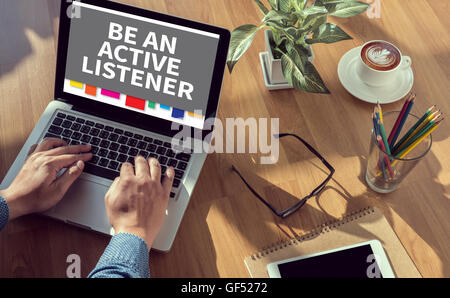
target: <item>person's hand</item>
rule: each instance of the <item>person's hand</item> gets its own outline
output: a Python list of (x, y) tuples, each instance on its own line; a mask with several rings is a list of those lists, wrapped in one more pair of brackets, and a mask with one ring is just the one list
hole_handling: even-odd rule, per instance
[(105, 201), (107, 213), (110, 222), (116, 233), (130, 233), (138, 236), (145, 241), (150, 250), (153, 242), (161, 227), (165, 217), (170, 193), (175, 174), (174, 170), (171, 166), (167, 171), (161, 184), (161, 167), (158, 161), (154, 158), (147, 160), (141, 156), (135, 157), (135, 168), (129, 163), (124, 163), (121, 168), (120, 177), (116, 178), (110, 188), (105, 197)]
[[(6, 189), (0, 191), (0, 195), (6, 199), (10, 212), (10, 220), (27, 214), (46, 211), (56, 205), (62, 198), (72, 184), (80, 175), (84, 168), (84, 163), (92, 158), (92, 153), (86, 153), (91, 149), (91, 145), (68, 146), (65, 141), (58, 139), (51, 138), (43, 140), (41, 144), (33, 146), (30, 150), (29, 155), (24, 165), (10, 186)], [(58, 173), (63, 169), (67, 170), (58, 178)]]

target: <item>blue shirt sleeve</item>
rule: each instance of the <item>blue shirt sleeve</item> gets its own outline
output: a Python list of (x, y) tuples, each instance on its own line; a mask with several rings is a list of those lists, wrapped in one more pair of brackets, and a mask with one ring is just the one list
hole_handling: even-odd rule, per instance
[(7, 202), (4, 198), (0, 196), (0, 230), (1, 230), (7, 225), (9, 218), (9, 208)]
[(113, 236), (110, 242), (93, 271), (89, 274), (88, 278), (150, 278), (149, 261), (149, 250), (144, 240), (134, 234), (120, 233), (114, 236)]

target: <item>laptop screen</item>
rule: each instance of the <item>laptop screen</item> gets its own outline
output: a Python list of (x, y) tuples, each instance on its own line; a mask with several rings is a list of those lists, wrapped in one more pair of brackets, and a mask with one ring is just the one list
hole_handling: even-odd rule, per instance
[(220, 36), (213, 33), (182, 26), (76, 1), (72, 5), (78, 10), (79, 16), (71, 19), (64, 86), (64, 92), (129, 110), (134, 111), (196, 128), (203, 129)]

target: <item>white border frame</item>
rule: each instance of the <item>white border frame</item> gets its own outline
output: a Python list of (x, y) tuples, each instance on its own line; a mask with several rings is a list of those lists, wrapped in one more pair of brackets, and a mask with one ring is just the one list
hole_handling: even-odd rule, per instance
[(220, 35), (191, 28), (178, 25), (165, 22), (139, 16), (127, 13), (114, 10), (85, 3), (77, 1), (73, 1), (73, 5), (87, 8), (108, 13), (138, 20), (150, 23), (175, 29), (193, 33), (214, 38), (220, 39)]

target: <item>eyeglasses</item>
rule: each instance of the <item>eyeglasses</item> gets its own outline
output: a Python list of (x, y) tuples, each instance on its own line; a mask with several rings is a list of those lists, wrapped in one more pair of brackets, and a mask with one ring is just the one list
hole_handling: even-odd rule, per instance
[(300, 137), (294, 134), (279, 134), (274, 136), (279, 139), (288, 136), (290, 136), (295, 138), (304, 144), (308, 149), (312, 153), (321, 160), (321, 161), (327, 168), (330, 172), (327, 178), (308, 195), (301, 199), (297, 203), (290, 207), (284, 210), (280, 211), (275, 207), (258, 194), (248, 183), (234, 165), (232, 165), (232, 168), (238, 175), (251, 192), (263, 203), (274, 213), (281, 218), (285, 218), (291, 215), (301, 208), (306, 202), (310, 198), (318, 195), (325, 187), (334, 174), (335, 170), (325, 159), (321, 154), (316, 151), (313, 147)]

